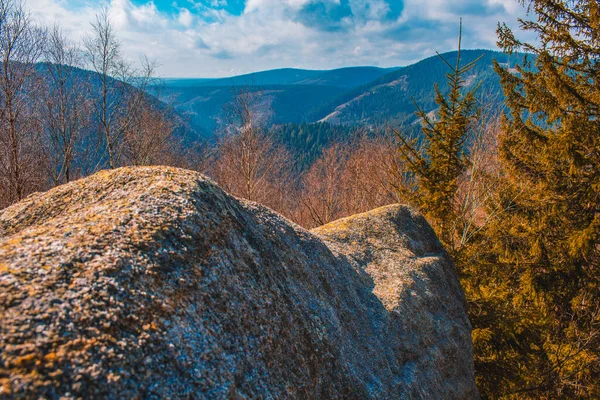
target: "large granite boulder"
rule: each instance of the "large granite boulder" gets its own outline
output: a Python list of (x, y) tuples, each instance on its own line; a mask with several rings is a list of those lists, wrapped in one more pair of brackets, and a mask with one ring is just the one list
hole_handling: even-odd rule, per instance
[(329, 224), (310, 233), (262, 206), (234, 198), (200, 174), (178, 169), (159, 167), (109, 170), (28, 198), (0, 212), (0, 397), (31, 398), (276, 398), (476, 398), (470, 330), (464, 299), (453, 265), (424, 219), (405, 206), (391, 206)]

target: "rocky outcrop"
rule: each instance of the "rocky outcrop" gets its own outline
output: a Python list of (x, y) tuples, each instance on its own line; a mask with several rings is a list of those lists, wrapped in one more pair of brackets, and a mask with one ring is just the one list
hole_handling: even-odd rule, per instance
[(358, 273), (365, 274), (365, 284), (373, 288), (373, 292), (389, 313), (389, 331), (396, 339), (396, 357), (401, 369), (400, 398), (470, 398), (478, 396), (471, 380), (472, 373), (473, 356), (469, 322), (466, 316), (465, 301), (454, 267), (431, 228), (423, 217), (408, 207), (400, 205), (392, 205), (330, 223), (312, 231), (320, 236), (337, 257), (348, 261)]
[(308, 232), (263, 207), (231, 197), (204, 176), (188, 171), (161, 167), (112, 170), (35, 195), (0, 212), (0, 397), (47, 398), (105, 397), (122, 398), (477, 398), (473, 374), (472, 348), (463, 295), (451, 262), (423, 218), (404, 206), (391, 206), (350, 218)]

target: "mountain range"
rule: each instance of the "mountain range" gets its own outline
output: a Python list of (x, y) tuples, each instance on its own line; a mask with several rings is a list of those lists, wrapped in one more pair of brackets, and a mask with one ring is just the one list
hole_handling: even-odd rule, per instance
[(399, 68), (359, 67), (348, 67), (332, 70), (311, 70), (287, 68), (263, 71), (231, 77), (213, 79), (209, 78), (166, 78), (166, 84), (170, 87), (213, 87), (279, 85), (308, 85), (346, 87), (355, 87), (369, 82), (381, 76), (398, 69)]
[[(160, 89), (155, 88), (160, 98), (170, 104), (189, 121), (190, 125), (200, 137), (208, 138), (212, 136), (222, 120), (225, 106), (233, 99), (236, 89), (260, 93), (262, 106), (269, 110), (269, 122), (274, 125), (325, 122), (335, 125), (354, 126), (373, 126), (383, 124), (401, 125), (415, 123), (416, 105), (428, 112), (435, 110), (434, 85), (438, 85), (444, 93), (446, 74), (451, 71), (441, 58), (436, 55), (405, 67), (382, 68), (374, 67), (352, 67), (321, 71), (287, 68), (217, 79), (198, 78), (192, 79), (165, 79)], [(524, 55), (511, 55), (489, 50), (462, 50), (461, 55), (461, 66), (481, 57), (465, 77), (466, 90), (479, 85), (478, 96), (486, 102), (499, 101), (502, 96), (498, 77), (493, 69), (493, 60), (510, 68), (523, 60)], [(440, 55), (451, 65), (455, 65), (459, 53), (451, 52)]]

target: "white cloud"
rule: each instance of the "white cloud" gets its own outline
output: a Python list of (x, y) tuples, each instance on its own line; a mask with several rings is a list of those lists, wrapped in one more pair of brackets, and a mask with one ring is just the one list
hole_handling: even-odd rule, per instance
[(247, 1), (244, 13), (249, 13), (258, 10), (265, 10), (269, 9), (280, 8), (279, 9), (288, 7), (298, 9), (304, 5), (310, 2), (312, 0), (247, 0)]
[(193, 17), (191, 13), (188, 9), (184, 8), (183, 8), (179, 10), (179, 13), (178, 20), (181, 25), (187, 28), (188, 28), (192, 25), (193, 21)]
[[(296, 67), (321, 69), (352, 65), (402, 65), (433, 55), (435, 51), (445, 52), (455, 49), (458, 30), (458, 20), (462, 16), (465, 29), (463, 40), (465, 48), (494, 48), (496, 24), (500, 21), (515, 25), (516, 18), (525, 14), (516, 0), (405, 0), (402, 14), (390, 16), (389, 0), (350, 0), (345, 4), (349, 4), (355, 17), (344, 17), (341, 29), (319, 29), (296, 18), (297, 14), (313, 0), (248, 0), (242, 14), (238, 16), (230, 14), (223, 9), (215, 9), (197, 5), (196, 9), (173, 7), (171, 12), (160, 11), (152, 1), (138, 6), (129, 0), (110, 0), (108, 5), (125, 53), (135, 61), (142, 53), (161, 63), (160, 74), (164, 76), (222, 76), (272, 68)], [(63, 0), (28, 0), (27, 5), (37, 19), (46, 24), (58, 23), (74, 38), (80, 38), (87, 31), (101, 4), (73, 7)], [(213, 0), (223, 7), (223, 0)], [(333, 3), (342, 4), (339, 0), (327, 0)], [(181, 7), (185, 2), (176, 2)]]

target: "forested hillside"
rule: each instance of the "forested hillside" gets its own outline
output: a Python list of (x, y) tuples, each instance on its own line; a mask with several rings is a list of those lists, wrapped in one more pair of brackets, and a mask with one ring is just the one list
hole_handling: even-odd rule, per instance
[(268, 116), (268, 124), (278, 124), (307, 122), (306, 116), (314, 112), (321, 105), (340, 95), (344, 90), (338, 87), (313, 85), (270, 85), (242, 87), (232, 86), (196, 86), (177, 87), (169, 86), (169, 81), (166, 81), (166, 86), (162, 87), (159, 95), (162, 100), (169, 104), (189, 121), (190, 125), (197, 133), (200, 138), (212, 139), (217, 129), (221, 128), (226, 117), (227, 105), (233, 101), (237, 92), (241, 89), (258, 94), (261, 99), (260, 104), (261, 112)]
[(285, 146), (287, 150), (291, 153), (299, 169), (302, 170), (310, 167), (315, 160), (319, 157), (324, 149), (334, 144), (346, 144), (357, 137), (363, 131), (354, 127), (334, 125), (325, 122), (323, 123), (310, 123), (275, 125), (270, 128), (274, 139)]
[[(432, 86), (439, 85), (445, 91), (444, 84), (448, 67), (437, 55), (419, 62), (389, 73), (367, 84), (347, 92), (312, 115), (311, 119), (337, 124), (352, 125), (366, 125), (370, 126), (384, 124), (400, 125), (413, 123), (417, 120), (415, 113), (415, 103), (429, 113), (436, 108)], [(481, 57), (465, 78), (465, 90), (479, 85), (478, 96), (486, 102), (502, 102), (502, 92), (498, 76), (493, 69), (494, 61), (510, 67), (523, 60), (523, 56), (506, 54), (487, 50), (466, 50), (461, 53), (463, 63), (469, 63)], [(441, 55), (452, 65), (456, 64), (457, 52)]]

